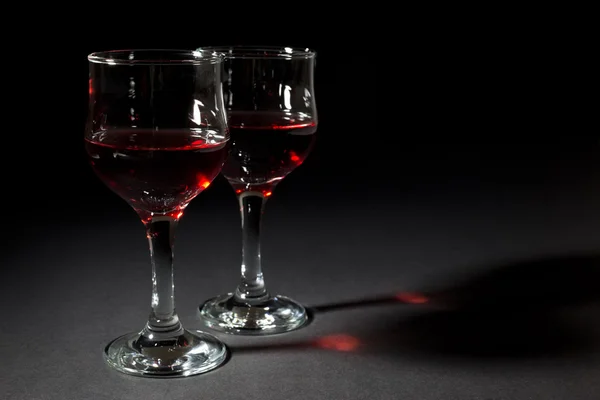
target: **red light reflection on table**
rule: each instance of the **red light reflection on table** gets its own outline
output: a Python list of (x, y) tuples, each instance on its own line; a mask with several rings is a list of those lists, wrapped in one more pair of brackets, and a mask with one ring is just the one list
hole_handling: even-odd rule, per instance
[(336, 334), (322, 337), (315, 340), (314, 345), (317, 347), (324, 349), (330, 349), (338, 351), (347, 352), (353, 351), (359, 347), (360, 343), (359, 339), (353, 336), (345, 334)]
[(396, 299), (405, 303), (414, 304), (424, 304), (429, 302), (429, 299), (425, 296), (419, 293), (407, 292), (400, 292), (395, 295)]

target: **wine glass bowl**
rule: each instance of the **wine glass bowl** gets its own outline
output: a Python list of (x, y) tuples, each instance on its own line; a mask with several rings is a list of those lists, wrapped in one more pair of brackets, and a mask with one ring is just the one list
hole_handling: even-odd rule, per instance
[(190, 201), (206, 188), (219, 173), (226, 158), (228, 137), (226, 117), (222, 111), (217, 112), (222, 105), (222, 89), (210, 79), (219, 79), (221, 56), (212, 54), (201, 56), (196, 52), (160, 50), (131, 51), (127, 50), (90, 54), (90, 109), (85, 139), (87, 152), (95, 172), (104, 183), (144, 216), (177, 213), (188, 205)]
[(238, 194), (245, 192), (261, 192), (264, 196), (269, 197), (276, 185), (295, 169), (302, 164), (311, 151), (316, 139), (316, 121), (304, 113), (280, 112), (232, 112), (229, 120), (234, 137), (229, 157), (221, 172)]
[(263, 213), (266, 200), (272, 196), (277, 184), (304, 162), (315, 144), (318, 119), (314, 89), (314, 73), (316, 53), (312, 50), (286, 47), (219, 46), (199, 48), (197, 52), (217, 52), (225, 54), (223, 81), (223, 91), (231, 137), (230, 154), (221, 172), (233, 188), (240, 204), (242, 227), (242, 255), (241, 280), (235, 292), (222, 295), (207, 301), (199, 307), (199, 316), (206, 325), (218, 331), (236, 334), (260, 335), (290, 331), (304, 325), (308, 319), (305, 308), (299, 303), (285, 296), (269, 294), (265, 286), (261, 263), (260, 244), (261, 217)]
[(175, 377), (194, 375), (214, 369), (227, 360), (227, 347), (211, 334), (184, 329), (175, 310), (173, 262), (173, 246), (177, 224), (189, 203), (208, 187), (221, 170), (228, 153), (229, 132), (224, 107), (221, 80), (223, 55), (181, 50), (117, 50), (89, 54), (89, 107), (85, 135), (85, 149), (92, 168), (101, 181), (134, 209), (145, 227), (149, 244), (152, 269), (151, 311), (146, 324), (140, 331), (126, 334), (110, 342), (105, 348), (104, 357), (108, 365), (121, 372), (138, 376)]

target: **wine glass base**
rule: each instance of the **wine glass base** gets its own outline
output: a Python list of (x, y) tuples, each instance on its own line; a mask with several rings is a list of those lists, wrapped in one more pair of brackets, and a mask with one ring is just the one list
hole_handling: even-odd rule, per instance
[(245, 335), (266, 335), (286, 332), (300, 328), (308, 322), (308, 314), (303, 306), (291, 299), (283, 296), (274, 296), (258, 304), (248, 304), (236, 300), (233, 294), (227, 294), (209, 300), (199, 307), (199, 318), (210, 328), (220, 332)]
[(169, 337), (152, 338), (136, 333), (126, 334), (114, 340), (105, 347), (104, 358), (108, 365), (120, 372), (131, 375), (160, 378), (184, 377), (208, 372), (218, 367), (226, 361), (228, 354), (227, 347), (217, 338), (205, 332), (182, 330), (177, 335)]

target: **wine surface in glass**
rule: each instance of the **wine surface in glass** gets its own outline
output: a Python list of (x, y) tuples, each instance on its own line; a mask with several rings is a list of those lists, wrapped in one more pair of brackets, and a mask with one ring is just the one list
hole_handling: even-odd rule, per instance
[(300, 113), (248, 111), (232, 111), (229, 116), (230, 137), (231, 145), (230, 154), (223, 168), (222, 172), (232, 186), (238, 193), (243, 191), (261, 189), (267, 190), (303, 163), (315, 143), (317, 124), (306, 115)]
[(209, 186), (212, 181), (218, 174), (227, 156), (227, 143), (211, 139), (212, 132), (203, 129), (195, 132), (190, 129), (168, 130), (136, 129), (110, 129), (93, 134), (91, 138), (86, 138), (86, 150), (91, 164), (96, 173), (104, 183), (120, 196), (131, 204), (136, 210), (158, 214), (164, 214), (178, 210), (187, 205), (192, 199)]

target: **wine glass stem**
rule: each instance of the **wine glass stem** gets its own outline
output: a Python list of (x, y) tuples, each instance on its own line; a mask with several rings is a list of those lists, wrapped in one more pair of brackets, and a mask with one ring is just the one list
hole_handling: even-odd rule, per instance
[(170, 216), (160, 216), (158, 217), (153, 217), (146, 222), (147, 237), (149, 241), (150, 253), (152, 268), (152, 294), (151, 305), (152, 309), (146, 327), (146, 331), (157, 332), (172, 332), (183, 329), (182, 328), (175, 310), (174, 293), (173, 248), (175, 233), (178, 221), (174, 218)]
[(238, 195), (238, 199), (240, 206), (242, 229), (242, 252), (241, 281), (236, 290), (235, 295), (235, 300), (249, 304), (260, 303), (268, 298), (268, 294), (265, 287), (261, 265), (260, 236), (261, 221), (266, 200), (261, 192), (245, 192)]

